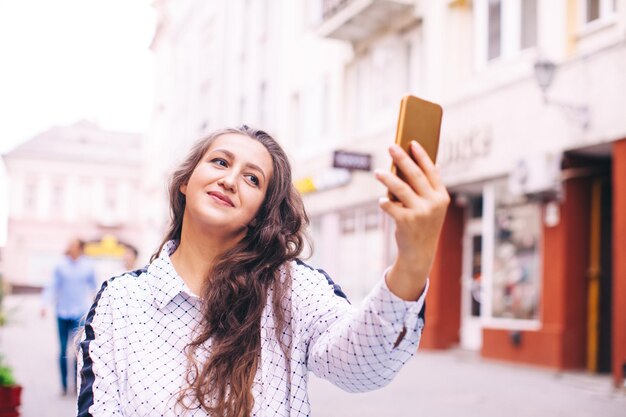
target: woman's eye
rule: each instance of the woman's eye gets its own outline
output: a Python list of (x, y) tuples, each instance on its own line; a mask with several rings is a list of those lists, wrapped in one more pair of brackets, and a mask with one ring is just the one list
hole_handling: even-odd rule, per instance
[(260, 183), (258, 177), (257, 177), (254, 175), (248, 175), (248, 177), (249, 181), (255, 185), (255, 186), (259, 186)]
[(223, 159), (219, 158), (216, 158), (211, 161), (212, 162), (218, 165), (225, 167), (227, 166), (227, 162)]

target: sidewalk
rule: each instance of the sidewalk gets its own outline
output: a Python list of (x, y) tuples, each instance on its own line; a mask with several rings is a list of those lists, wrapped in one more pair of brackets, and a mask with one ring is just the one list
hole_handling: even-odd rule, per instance
[[(346, 393), (326, 382), (311, 375), (309, 391), (314, 417), (393, 417), (397, 416), (460, 417), (611, 417), (626, 416), (626, 390), (615, 391), (608, 376), (589, 375), (585, 373), (559, 373), (543, 369), (482, 360), (473, 353), (455, 350), (443, 352), (420, 351), (402, 370), (398, 376), (389, 386), (374, 392), (358, 394)], [(14, 367), (17, 379), (24, 386), (22, 412), (22, 417), (67, 417), (75, 415), (75, 396), (61, 397), (57, 365), (58, 346), (54, 318), (49, 316), (45, 319), (39, 318), (39, 298), (33, 295), (7, 296), (7, 307), (16, 305), (19, 309), (12, 318), (13, 324), (3, 329), (0, 347)]]
[(609, 376), (597, 376), (584, 373), (560, 373), (543, 369), (482, 360), (474, 353), (453, 350), (444, 352), (419, 351), (413, 359), (409, 361), (390, 385), (378, 391), (360, 394), (346, 393), (324, 381), (312, 376), (309, 387), (314, 416), (335, 417), (413, 416), (446, 417), (611, 417), (626, 416), (626, 390), (615, 391)]

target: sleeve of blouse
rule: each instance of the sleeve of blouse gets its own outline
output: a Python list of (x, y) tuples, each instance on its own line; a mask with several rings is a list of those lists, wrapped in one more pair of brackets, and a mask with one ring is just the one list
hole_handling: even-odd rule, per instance
[(294, 315), (303, 327), (299, 331), (308, 332), (307, 367), (317, 376), (326, 379), (345, 390), (352, 392), (361, 392), (376, 389), (389, 383), (405, 363), (410, 359), (417, 349), (424, 325), (425, 296), (428, 288), (428, 282), (420, 298), (413, 302), (405, 301), (394, 295), (388, 288), (383, 277), (372, 290), (360, 306), (356, 308), (351, 306), (346, 299), (338, 296), (337, 287), (322, 270), (313, 270), (300, 264), (296, 269), (298, 277), (294, 282), (295, 303)]
[(111, 294), (110, 281), (105, 281), (102, 286), (86, 318), (84, 329), (77, 352), (78, 374), (77, 385), (78, 389), (77, 410), (77, 416), (122, 416), (122, 411), (114, 351), (114, 308)]

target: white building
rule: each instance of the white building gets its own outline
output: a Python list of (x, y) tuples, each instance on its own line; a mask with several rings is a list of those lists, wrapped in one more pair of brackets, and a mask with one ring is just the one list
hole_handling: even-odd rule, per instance
[(9, 209), (7, 242), (3, 252), (3, 276), (15, 287), (42, 287), (51, 280), (53, 266), (65, 250), (70, 239), (80, 238), (88, 242), (87, 250), (95, 257), (100, 281), (122, 268), (119, 242), (136, 246), (141, 242), (139, 221), (140, 210), (139, 196), (140, 188), (141, 136), (134, 134), (106, 131), (89, 122), (82, 121), (73, 125), (54, 127), (25, 142), (3, 156), (6, 167), (9, 189)]
[(444, 105), (439, 164), (455, 202), (450, 208), (429, 296), (429, 327), (422, 345), (441, 349), (456, 344), (481, 351), (485, 356), (557, 367), (612, 371), (616, 381), (622, 377), (622, 366), (626, 361), (626, 340), (621, 336), (626, 325), (626, 311), (612, 312), (619, 295), (626, 298), (626, 264), (613, 248), (624, 247), (626, 186), (624, 178), (626, 123), (626, 0), (301, 0), (205, 2), (190, 0), (184, 2), (160, 1), (156, 5), (162, 19), (152, 47), (157, 59), (157, 98), (151, 159), (155, 164), (155, 185), (163, 182), (165, 171), (206, 130), (245, 123), (262, 127), (275, 135), (289, 151), (310, 217), (316, 249), (313, 261), (334, 276), (352, 298), (361, 298), (393, 258), (394, 247), (389, 222), (379, 212), (376, 201), (385, 193), (370, 171), (334, 171), (332, 164), (334, 150), (345, 150), (371, 156), (371, 168), (389, 168), (387, 148), (393, 140), (400, 98), (406, 91)]

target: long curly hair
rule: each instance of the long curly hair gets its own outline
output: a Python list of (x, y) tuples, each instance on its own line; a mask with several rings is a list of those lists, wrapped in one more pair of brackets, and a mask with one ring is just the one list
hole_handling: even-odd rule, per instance
[[(180, 391), (177, 403), (188, 409), (200, 407), (211, 415), (230, 417), (249, 417), (254, 403), (252, 387), (261, 352), (261, 317), (271, 288), (276, 335), (279, 341), (287, 323), (281, 302), (291, 284), (290, 268), (282, 268), (285, 275), (281, 276), (281, 266), (298, 256), (302, 251), (305, 239), (304, 228), (309, 222), (302, 201), (292, 183), (291, 167), (285, 152), (268, 133), (245, 126), (216, 131), (198, 142), (172, 176), (169, 185), (171, 221), (166, 237), (150, 261), (156, 258), (167, 241), (180, 240), (186, 198), (180, 191), (181, 185), (186, 184), (195, 168), (215, 140), (222, 135), (231, 133), (245, 135), (260, 142), (268, 151), (272, 159), (273, 172), (264, 201), (242, 240), (234, 247), (220, 256), (207, 277), (211, 284), (204, 287), (202, 294), (202, 320), (192, 341), (186, 348), (188, 367), (186, 377), (187, 386)], [(186, 403), (190, 399), (198, 404), (194, 407)], [(206, 352), (206, 343), (210, 338), (210, 349)], [(197, 357), (205, 357), (207, 361), (200, 363)], [(286, 357), (288, 348), (281, 344)]]

